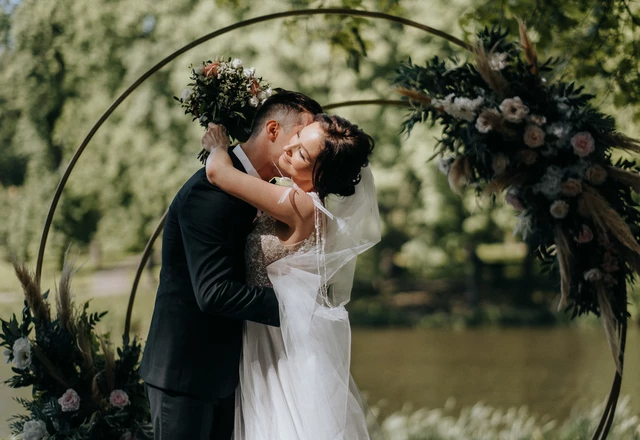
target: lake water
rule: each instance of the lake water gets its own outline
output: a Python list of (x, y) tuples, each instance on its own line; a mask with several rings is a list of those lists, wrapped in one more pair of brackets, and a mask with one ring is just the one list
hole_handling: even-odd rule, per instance
[[(436, 330), (353, 330), (352, 374), (373, 405), (384, 399), (382, 410), (386, 414), (399, 409), (407, 402), (416, 407), (442, 408), (450, 397), (455, 398), (456, 407), (469, 406), (481, 401), (499, 408), (527, 405), (532, 412), (539, 415), (547, 414), (558, 419), (566, 417), (573, 407), (587, 407), (604, 399), (608, 393), (614, 369), (610, 354), (602, 331), (598, 328), (590, 329), (556, 328), (552, 329), (489, 329), (462, 331)], [(640, 414), (640, 383), (637, 379), (640, 374), (640, 330), (632, 327), (628, 339), (622, 394), (631, 396), (630, 406), (633, 412)], [(5, 420), (20, 409), (12, 400), (12, 396), (25, 395), (2, 385), (0, 389), (0, 437), (8, 437), (8, 426)], [(5, 379), (11, 371), (3, 364), (0, 368), (0, 379)]]

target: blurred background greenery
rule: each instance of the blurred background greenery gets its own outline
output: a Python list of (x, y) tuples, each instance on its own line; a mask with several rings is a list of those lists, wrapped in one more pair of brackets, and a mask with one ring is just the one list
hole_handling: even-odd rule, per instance
[[(405, 402), (438, 409), (452, 396), (463, 406), (483, 400), (496, 408), (529, 405), (535, 414), (566, 418), (576, 406), (588, 406), (604, 397), (613, 368), (601, 333), (592, 329), (595, 319), (582, 319), (578, 326), (556, 310), (558, 279), (541, 274), (527, 247), (511, 234), (516, 221), (514, 212), (500, 201), (478, 200), (472, 190), (460, 197), (452, 193), (430, 158), (439, 134), (437, 127), (418, 126), (408, 139), (399, 131), (405, 110), (398, 107), (341, 107), (337, 112), (362, 126), (376, 141), (373, 163), (384, 229), (382, 242), (360, 259), (350, 313), (355, 327), (353, 370), (362, 387), (385, 415), (400, 409)], [(206, 33), (247, 18), (280, 11), (313, 7), (346, 7), (385, 12), (409, 18), (472, 42), (475, 31), (496, 22), (510, 29), (517, 39), (515, 16), (525, 20), (541, 57), (560, 57), (555, 76), (575, 79), (597, 95), (594, 104), (616, 117), (619, 129), (631, 136), (639, 136), (640, 58), (640, 4), (629, 0), (481, 0), (290, 0), (253, 2), (249, 0), (80, 0), (0, 0), (0, 301), (3, 319), (21, 308), (21, 294), (8, 262), (10, 253), (34, 263), (48, 206), (63, 171), (85, 134), (121, 92), (164, 56)], [(280, 20), (243, 29), (204, 44), (183, 55), (148, 80), (119, 107), (93, 139), (70, 178), (57, 211), (45, 258), (44, 288), (52, 287), (68, 244), (81, 264), (74, 285), (79, 300), (92, 300), (92, 308), (110, 311), (103, 330), (120, 339), (132, 277), (143, 247), (178, 188), (196, 170), (201, 131), (173, 99), (187, 84), (190, 64), (220, 56), (239, 57), (273, 85), (305, 92), (324, 104), (353, 99), (397, 99), (390, 85), (397, 65), (409, 57), (418, 64), (433, 56), (465, 58), (460, 49), (421, 31), (378, 20), (331, 16)], [(137, 297), (133, 330), (144, 338), (150, 321), (159, 264), (159, 241)], [(632, 326), (627, 377), (635, 377), (640, 357), (634, 350), (640, 332)], [(0, 415), (18, 410), (10, 398), (19, 394), (4, 387), (0, 389)], [(630, 285), (632, 320), (638, 321), (637, 295)], [(640, 389), (627, 378), (622, 393), (638, 396)], [(640, 414), (640, 402), (631, 398), (628, 408)], [(0, 422), (0, 436), (7, 433), (6, 425)], [(10, 374), (3, 365), (0, 378)]]

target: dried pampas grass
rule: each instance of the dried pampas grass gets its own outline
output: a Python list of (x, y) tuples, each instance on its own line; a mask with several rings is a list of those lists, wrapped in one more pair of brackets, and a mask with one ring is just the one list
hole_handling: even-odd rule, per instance
[(405, 88), (396, 88), (396, 92), (404, 96), (409, 98), (411, 100), (419, 102), (425, 104), (430, 105), (432, 101), (430, 97), (423, 93), (418, 91)]
[(616, 323), (617, 321), (613, 313), (607, 291), (602, 281), (599, 281), (595, 284), (600, 313), (609, 347), (613, 356), (617, 372), (622, 376), (621, 351), (620, 345), (616, 329)]
[(476, 63), (476, 69), (488, 86), (496, 92), (500, 97), (504, 99), (511, 96), (510, 88), (508, 83), (500, 72), (492, 69), (485, 50), (482, 44), (478, 44), (475, 49)]
[(24, 263), (18, 263), (15, 259), (12, 262), (16, 275), (22, 286), (27, 303), (34, 317), (39, 320), (45, 322), (50, 322), (50, 309), (42, 294), (38, 280), (36, 280), (35, 275), (28, 269)]
[(606, 167), (608, 176), (609, 176), (621, 183), (631, 187), (634, 192), (640, 193), (640, 174), (632, 172), (613, 166)]
[(578, 201), (580, 213), (591, 218), (600, 230), (611, 233), (623, 245), (634, 252), (640, 253), (640, 246), (631, 232), (628, 226), (620, 216), (599, 193), (599, 192), (589, 185), (583, 182), (583, 192)]
[(519, 30), (522, 48), (525, 55), (527, 62), (530, 67), (530, 72), (535, 75), (539, 74), (538, 60), (537, 53), (535, 47), (529, 38), (527, 34), (526, 27), (523, 21), (519, 17), (517, 19), (519, 26)]
[(560, 226), (556, 226), (554, 237), (556, 245), (556, 254), (559, 265), (561, 280), (561, 298), (558, 307), (558, 311), (564, 310), (568, 304), (568, 298), (570, 293), (572, 277), (571, 276), (571, 263), (573, 256), (570, 246), (570, 243), (565, 233)]
[(630, 153), (640, 153), (640, 140), (635, 139), (627, 136), (621, 133), (613, 133), (605, 136), (605, 140), (607, 144), (614, 148), (620, 149), (626, 151)]
[(115, 370), (115, 356), (113, 351), (104, 337), (100, 336), (100, 341), (101, 347), (105, 357), (105, 371), (107, 382), (108, 392), (110, 392), (114, 389), (115, 385), (115, 378), (114, 374)]
[(451, 166), (448, 175), (448, 182), (450, 187), (456, 194), (460, 195), (463, 187), (467, 185), (471, 181), (472, 175), (472, 170), (468, 157), (461, 156), (456, 159)]
[(496, 177), (489, 182), (483, 193), (484, 196), (488, 196), (497, 195), (501, 193), (509, 187), (518, 186), (522, 185), (526, 181), (528, 176), (524, 173), (515, 173), (513, 174), (507, 174)]

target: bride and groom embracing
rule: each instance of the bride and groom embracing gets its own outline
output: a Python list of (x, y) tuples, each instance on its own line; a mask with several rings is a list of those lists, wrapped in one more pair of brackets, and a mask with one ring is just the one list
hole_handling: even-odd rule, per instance
[[(370, 439), (366, 411), (350, 374), (350, 326), (344, 305), (349, 299), (357, 255), (380, 240), (380, 223), (373, 179), (367, 163), (374, 144), (370, 136), (343, 118), (323, 114), (319, 104), (303, 94), (284, 91), (267, 99), (256, 115), (249, 141), (228, 151), (229, 140), (223, 128), (212, 124), (202, 138), (203, 146), (211, 151), (206, 168), (199, 169), (183, 186), (171, 204), (164, 229), (160, 283), (140, 373), (146, 383), (155, 439), (313, 440)], [(273, 176), (286, 176), (279, 185), (267, 183)]]

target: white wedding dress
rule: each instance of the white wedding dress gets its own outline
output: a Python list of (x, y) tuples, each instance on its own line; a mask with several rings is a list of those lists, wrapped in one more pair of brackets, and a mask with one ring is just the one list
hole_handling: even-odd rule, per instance
[[(379, 216), (374, 198), (366, 206), (360, 198), (351, 196), (338, 201), (334, 209), (343, 216), (330, 219), (317, 212), (316, 232), (304, 241), (292, 246), (283, 245), (275, 234), (276, 220), (266, 215), (260, 216), (246, 243), (247, 284), (273, 286), (279, 301), (281, 327), (274, 327), (246, 321), (243, 338), (243, 353), (240, 365), (240, 383), (236, 393), (234, 440), (367, 440), (373, 438), (367, 426), (367, 412), (350, 374), (351, 331), (347, 312), (344, 307), (350, 293), (356, 255), (379, 241)], [(366, 194), (376, 196), (372, 179)]]

